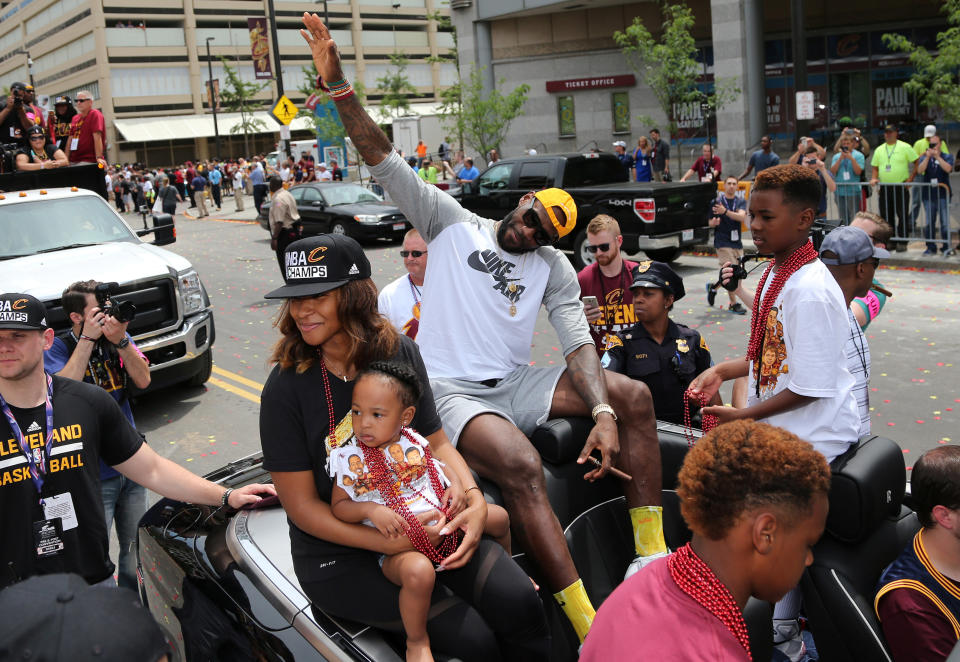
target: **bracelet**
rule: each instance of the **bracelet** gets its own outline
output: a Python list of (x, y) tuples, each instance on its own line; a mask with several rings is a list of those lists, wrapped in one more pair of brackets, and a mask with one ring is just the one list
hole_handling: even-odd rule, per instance
[(86, 340), (95, 343), (98, 341), (96, 339), (86, 335), (81, 334), (81, 335), (78, 340)]
[(591, 416), (596, 424), (597, 419), (600, 414), (605, 413), (610, 414), (613, 418), (614, 421), (617, 421), (618, 419), (612, 407), (608, 404), (604, 403), (600, 403), (593, 408), (591, 412)]
[(464, 492), (465, 497), (471, 490), (476, 490), (480, 491), (480, 488), (475, 485), (468, 488), (464, 491)]
[(346, 79), (326, 83), (318, 75), (317, 82), (317, 87), (328, 94), (334, 100), (346, 98), (353, 95), (355, 91)]
[(234, 488), (227, 488), (223, 493), (221, 497), (221, 507), (226, 507), (228, 504), (229, 497), (234, 490)]

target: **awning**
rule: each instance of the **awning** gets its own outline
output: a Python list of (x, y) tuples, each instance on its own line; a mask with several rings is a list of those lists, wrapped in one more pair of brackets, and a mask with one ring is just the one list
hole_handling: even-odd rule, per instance
[[(145, 142), (214, 137), (215, 133), (212, 114), (191, 115), (114, 120), (114, 125), (119, 132), (124, 142)], [(221, 136), (231, 135), (231, 128), (241, 124), (241, 113), (217, 113), (218, 130)], [(251, 134), (278, 133), (281, 126), (268, 111), (255, 111), (252, 115), (263, 122), (266, 128), (251, 131)], [(442, 104), (432, 103), (411, 104), (408, 116), (424, 116), (437, 114)], [(307, 117), (297, 117), (290, 124), (292, 130), (312, 130), (312, 124)], [(392, 118), (388, 122), (392, 124)]]
[[(125, 142), (148, 142), (211, 137), (215, 136), (213, 118), (212, 114), (193, 115), (114, 120), (114, 125)], [(231, 128), (241, 124), (241, 113), (217, 113), (218, 130), (221, 136), (231, 135)], [(265, 127), (249, 132), (255, 134), (279, 132), (281, 126), (268, 111), (258, 111), (251, 114), (254, 118), (262, 121)], [(297, 117), (291, 123), (291, 130), (310, 130), (312, 125), (307, 117)]]

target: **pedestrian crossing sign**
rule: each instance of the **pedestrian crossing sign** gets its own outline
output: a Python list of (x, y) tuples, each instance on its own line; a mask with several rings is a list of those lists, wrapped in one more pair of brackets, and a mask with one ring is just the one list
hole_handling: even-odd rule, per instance
[(272, 112), (275, 118), (285, 125), (289, 125), (296, 116), (298, 111), (297, 107), (286, 95), (282, 95), (273, 109)]

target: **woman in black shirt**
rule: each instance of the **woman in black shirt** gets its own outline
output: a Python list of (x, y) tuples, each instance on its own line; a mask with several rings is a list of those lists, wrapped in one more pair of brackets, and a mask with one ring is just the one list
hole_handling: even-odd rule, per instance
[[(352, 378), (373, 360), (399, 359), (415, 367), (423, 384), (429, 383), (417, 345), (394, 330), (389, 321), (377, 312), (377, 290), (370, 277), (370, 266), (357, 241), (341, 235), (322, 235), (292, 242), (285, 251), (285, 285), (266, 296), (285, 299), (276, 325), (282, 334), (270, 359), (276, 363), (262, 391), (260, 425), (265, 468), (270, 471), (289, 520), (294, 568), (301, 586), (315, 605), (326, 612), (394, 632), (402, 632), (398, 603), (399, 588), (385, 579), (379, 567), (379, 557), (414, 548), (405, 536), (389, 540), (372, 527), (342, 522), (333, 515), (329, 506), (332, 484), (326, 469), (328, 449), (351, 438)], [(427, 630), (435, 651), (463, 659), (484, 662), (501, 659), (533, 660), (548, 659), (549, 637), (541, 602), (525, 574), (495, 542), (480, 538), (486, 516), (486, 504), (466, 464), (442, 430), (430, 389), (426, 387), (411, 425), (429, 440), (433, 454), (464, 484), (467, 507), (451, 521), (425, 527), (434, 546), (443, 534), (462, 529), (463, 539), (457, 550), (443, 561), (445, 571), (438, 573)]]

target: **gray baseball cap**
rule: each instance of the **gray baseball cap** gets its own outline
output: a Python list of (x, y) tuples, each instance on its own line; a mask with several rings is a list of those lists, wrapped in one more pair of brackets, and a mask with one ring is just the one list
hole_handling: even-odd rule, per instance
[[(862, 229), (850, 226), (840, 226), (829, 233), (824, 239), (820, 248), (820, 259), (824, 264), (833, 265), (849, 265), (859, 263), (871, 258), (889, 258), (890, 254), (887, 250), (874, 246), (870, 236)], [(824, 252), (829, 252), (837, 257), (824, 257)]]

